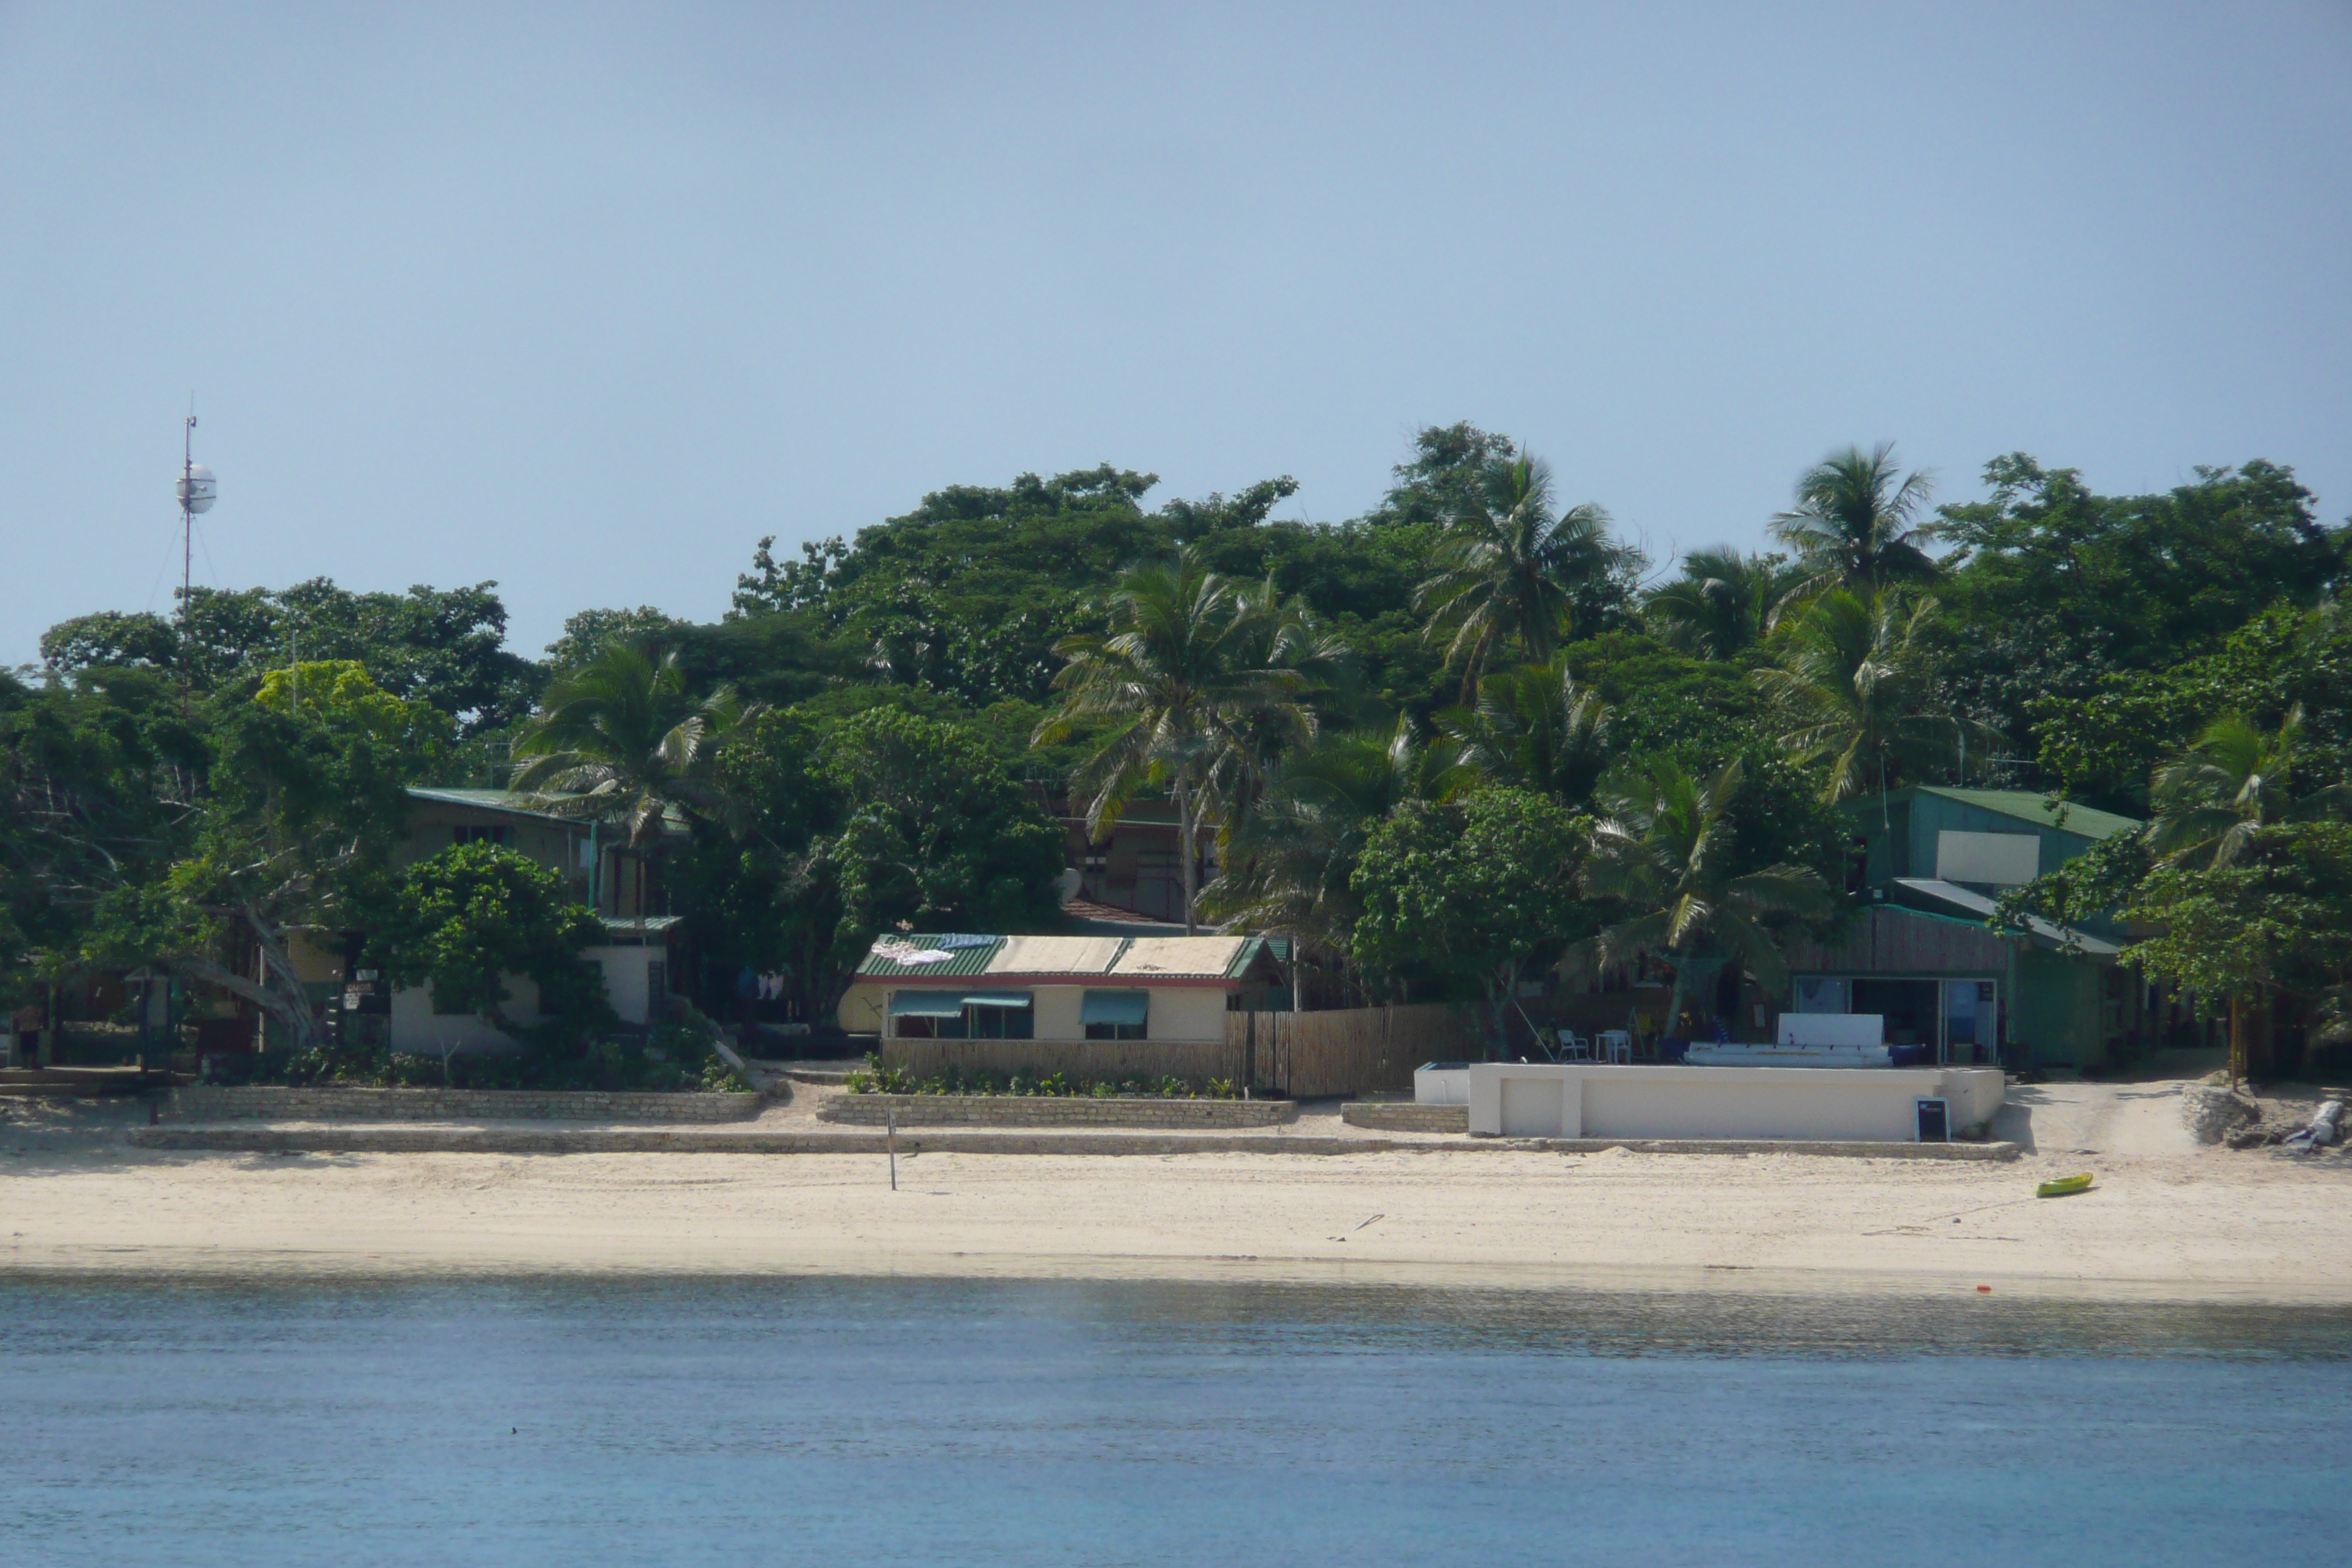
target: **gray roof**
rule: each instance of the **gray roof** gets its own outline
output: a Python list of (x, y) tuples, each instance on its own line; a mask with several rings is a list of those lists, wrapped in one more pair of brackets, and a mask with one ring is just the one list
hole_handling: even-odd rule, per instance
[[(1948, 913), (1958, 910), (1990, 926), (1997, 907), (1995, 900), (1951, 882), (1928, 879), (1895, 879), (1894, 887), (1920, 902), (1930, 912)], [(2114, 957), (2121, 951), (2116, 943), (2029, 914), (2024, 922), (2032, 937), (2049, 945), (2074, 950), (2094, 956)]]

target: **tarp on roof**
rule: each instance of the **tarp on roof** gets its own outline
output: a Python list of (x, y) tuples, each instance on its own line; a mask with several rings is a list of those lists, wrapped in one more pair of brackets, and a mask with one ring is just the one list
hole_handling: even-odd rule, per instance
[(985, 973), (1099, 974), (1107, 973), (1118, 957), (1127, 939), (1118, 936), (1009, 936), (990, 960)]
[(942, 1017), (961, 1016), (964, 1005), (963, 992), (950, 989), (922, 990), (907, 989), (894, 992), (889, 997), (888, 1013), (891, 1016)]
[(1087, 990), (1084, 994), (1081, 1012), (1081, 1024), (1140, 1025), (1148, 1022), (1150, 994), (1145, 991)]
[(971, 976), (985, 972), (990, 959), (1005, 939), (992, 936), (905, 934), (892, 933), (877, 939), (856, 972), (862, 976)]

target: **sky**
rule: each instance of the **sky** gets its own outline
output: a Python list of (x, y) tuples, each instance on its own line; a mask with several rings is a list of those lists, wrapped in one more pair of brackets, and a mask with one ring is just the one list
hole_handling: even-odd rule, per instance
[(2257, 456), (2294, 466), (2336, 522), (2352, 499), (2352, 4), (1536, 5), (149, 5), (0, 2), (0, 666), (32, 659), (49, 623), (94, 609), (170, 611), (181, 565), (174, 481), (191, 395), (222, 499), (198, 526), (197, 582), (276, 587), (321, 574), (360, 590), (496, 581), (529, 654), (580, 608), (646, 605), (715, 618), (756, 544), (855, 533), (941, 488), (1112, 463), (1160, 475), (1160, 500), (1296, 477), (1281, 515), (1337, 521), (1373, 504), (1421, 426), (1465, 419), (1517, 437), (1554, 465), (1564, 501), (1599, 500), (1656, 560), (1721, 541), (1753, 548), (1801, 469), (1839, 446), (1887, 440), (1965, 500), (1987, 458), (2021, 449), (2113, 493), (2158, 489)]

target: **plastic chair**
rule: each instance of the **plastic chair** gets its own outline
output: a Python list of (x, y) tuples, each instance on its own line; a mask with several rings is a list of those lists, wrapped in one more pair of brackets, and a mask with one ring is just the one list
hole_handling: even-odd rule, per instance
[(1612, 1063), (1622, 1062), (1630, 1065), (1633, 1058), (1633, 1039), (1630, 1032), (1622, 1030), (1603, 1031), (1595, 1037), (1601, 1059)]
[(1559, 1060), (1563, 1062), (1581, 1061), (1590, 1062), (1597, 1060), (1592, 1042), (1589, 1037), (1577, 1035), (1571, 1030), (1563, 1028), (1558, 1033), (1560, 1047)]

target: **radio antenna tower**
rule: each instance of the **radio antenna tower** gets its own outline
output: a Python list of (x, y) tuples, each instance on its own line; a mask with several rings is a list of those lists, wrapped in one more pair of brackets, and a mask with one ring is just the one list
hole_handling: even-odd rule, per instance
[(199, 422), (192, 408), (184, 422), (183, 473), (176, 487), (178, 503), (183, 514), (184, 556), (184, 580), (180, 603), (181, 656), (184, 715), (192, 673), (192, 661), (187, 645), (192, 593), (192, 546), (194, 517), (210, 510), (216, 499), (216, 481), (209, 466), (193, 460), (193, 432)]

